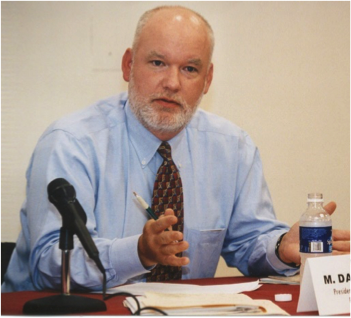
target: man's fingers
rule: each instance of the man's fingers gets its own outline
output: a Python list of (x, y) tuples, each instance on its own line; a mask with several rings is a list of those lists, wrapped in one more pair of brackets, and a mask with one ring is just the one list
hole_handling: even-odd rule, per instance
[(328, 214), (332, 215), (334, 212), (337, 206), (335, 202), (332, 201), (330, 202), (324, 206), (324, 208)]
[(166, 257), (165, 257), (162, 263), (163, 265), (178, 266), (183, 266), (189, 264), (190, 261), (188, 257), (176, 257), (175, 255), (171, 255)]
[(159, 254), (158, 258), (157, 263), (164, 265), (177, 266), (182, 266), (187, 264), (191, 261), (186, 257), (177, 257), (176, 254), (180, 253), (186, 250), (189, 246), (188, 242), (184, 241), (180, 242), (173, 242), (173, 243), (161, 246), (159, 250)]
[(333, 253), (337, 251), (343, 254), (348, 253), (350, 253), (350, 231), (348, 230), (342, 230), (336, 229), (332, 231), (333, 241)]
[[(166, 209), (164, 214), (159, 217), (162, 217), (170, 215), (174, 215), (174, 213), (173, 209), (167, 208), (169, 209)], [(170, 231), (172, 231), (172, 226), (169, 226), (168, 229)]]
[(350, 241), (350, 231), (348, 230), (342, 230), (336, 229), (332, 231), (333, 241), (343, 240), (344, 241)]
[(332, 253), (332, 255), (345, 255), (350, 254), (350, 252), (344, 251), (333, 250)]
[(183, 241), (183, 233), (178, 231), (172, 231), (172, 225), (176, 224), (178, 220), (174, 215), (174, 211), (171, 209), (167, 209), (163, 215), (157, 220), (150, 220), (145, 224), (142, 235), (139, 237), (138, 248), (139, 257), (143, 265), (146, 267), (159, 263), (164, 265), (177, 266), (182, 266), (189, 263), (189, 259), (186, 257), (177, 257), (176, 255), (186, 250), (189, 246), (188, 242)]
[(167, 256), (170, 255), (174, 255), (184, 251), (188, 249), (189, 245), (188, 242), (184, 241), (180, 241), (182, 242), (172, 242), (171, 244), (163, 245), (160, 249), (163, 255)]
[(169, 209), (166, 209), (164, 214), (165, 216), (170, 215), (174, 215), (174, 211), (172, 209), (168, 208)]
[(341, 253), (345, 254), (346, 253), (350, 253), (350, 231), (348, 230), (344, 230), (336, 229), (332, 231), (333, 243), (333, 254), (337, 253)]
[(341, 252), (350, 253), (350, 242), (348, 241), (333, 241), (333, 250), (339, 251)]
[(177, 223), (177, 218), (173, 215), (166, 215), (168, 216), (164, 216), (160, 217), (157, 221), (156, 220), (153, 224), (154, 233), (160, 233), (164, 231), (170, 227), (171, 226)]
[(182, 233), (178, 231), (165, 231), (165, 232), (160, 234), (157, 238), (157, 243), (161, 245), (166, 245), (176, 241), (181, 241), (183, 238), (183, 233)]

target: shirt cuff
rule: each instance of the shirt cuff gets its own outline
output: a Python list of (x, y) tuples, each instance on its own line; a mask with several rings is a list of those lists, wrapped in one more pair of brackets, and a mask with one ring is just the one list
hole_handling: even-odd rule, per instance
[(149, 270), (144, 267), (141, 262), (138, 253), (138, 242), (140, 235), (136, 235), (134, 236), (128, 237), (121, 239), (117, 239), (111, 244), (110, 253), (110, 258), (112, 266), (116, 273), (116, 279), (121, 283), (123, 283), (129, 279), (129, 278), (149, 272)]
[(299, 270), (299, 268), (294, 268), (289, 266), (285, 264), (281, 261), (279, 259), (276, 255), (275, 252), (275, 248), (277, 241), (279, 238), (283, 233), (279, 233), (279, 234), (271, 239), (268, 244), (267, 249), (267, 254), (266, 252), (268, 262), (269, 262), (276, 272), (282, 275), (289, 276), (295, 275)]

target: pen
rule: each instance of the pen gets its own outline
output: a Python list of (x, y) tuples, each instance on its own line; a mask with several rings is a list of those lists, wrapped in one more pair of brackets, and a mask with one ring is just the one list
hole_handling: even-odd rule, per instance
[(138, 201), (144, 209), (145, 209), (149, 216), (155, 220), (159, 219), (158, 218), (155, 214), (154, 212), (145, 201), (144, 199), (135, 192), (133, 190), (133, 193)]
[[(149, 216), (155, 220), (158, 220), (158, 218), (154, 212), (149, 206), (144, 199), (135, 192), (133, 190), (133, 193), (138, 201), (144, 209), (145, 209)], [(167, 229), (164, 230), (166, 231), (172, 231), (172, 226), (171, 226)], [(179, 241), (174, 241), (177, 242)]]

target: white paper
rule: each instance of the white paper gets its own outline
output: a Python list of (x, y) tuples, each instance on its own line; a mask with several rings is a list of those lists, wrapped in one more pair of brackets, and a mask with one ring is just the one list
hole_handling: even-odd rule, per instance
[(303, 277), (303, 279), (301, 283), (299, 299), (298, 303), (297, 312), (301, 312), (316, 311), (318, 310), (315, 294), (314, 290), (313, 289), (313, 285), (311, 272), (309, 264), (309, 259), (307, 259), (305, 265)]
[(253, 282), (235, 284), (213, 285), (206, 285), (206, 286), (190, 284), (157, 283), (147, 282), (149, 283), (138, 283), (111, 288), (107, 290), (107, 294), (111, 294), (119, 292), (126, 292), (130, 293), (134, 295), (145, 295), (146, 292), (171, 293), (186, 294), (213, 294), (240, 293), (246, 291), (252, 291), (257, 289), (262, 286), (260, 285), (258, 280)]
[(307, 259), (300, 290), (300, 294), (297, 312), (312, 311), (318, 310), (320, 315), (333, 315), (350, 313), (350, 255), (338, 255), (336, 256), (330, 256)]

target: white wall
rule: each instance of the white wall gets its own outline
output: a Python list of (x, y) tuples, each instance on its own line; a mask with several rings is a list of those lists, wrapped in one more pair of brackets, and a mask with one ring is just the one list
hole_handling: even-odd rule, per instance
[[(202, 108), (230, 119), (248, 132), (259, 147), (278, 218), (292, 225), (297, 220), (305, 208), (306, 194), (311, 191), (323, 192), (327, 201), (334, 200), (338, 203), (337, 212), (333, 218), (334, 226), (346, 229), (350, 226), (350, 156), (349, 138), (350, 86), (350, 13), (349, 2), (176, 2), (196, 10), (207, 18), (213, 27), (217, 39), (214, 56), (215, 76), (210, 92), (203, 99)], [(127, 89), (121, 75), (120, 61), (125, 49), (130, 46), (138, 18), (145, 10), (165, 2), (2, 2), (2, 190), (1, 241), (15, 241), (20, 230), (19, 209), (25, 197), (25, 171), (32, 151), (43, 130), (54, 120), (75, 110), (83, 108), (99, 99)], [(221, 265), (217, 273), (221, 276), (233, 273)]]

